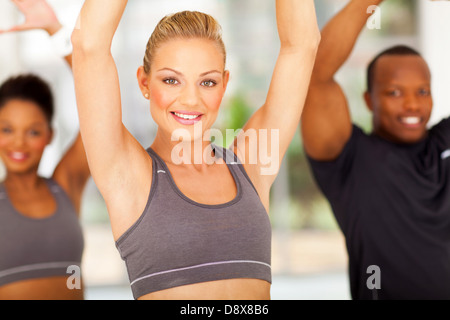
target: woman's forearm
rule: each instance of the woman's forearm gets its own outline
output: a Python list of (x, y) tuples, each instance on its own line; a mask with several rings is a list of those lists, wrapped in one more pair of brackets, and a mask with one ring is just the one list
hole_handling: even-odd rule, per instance
[(318, 28), (314, 3), (314, 0), (276, 0), (276, 8), (278, 31), (280, 40), (281, 50), (304, 50), (309, 47), (315, 49), (320, 40), (320, 32)]
[(111, 43), (124, 11), (128, 1), (126, 0), (86, 0), (82, 8), (74, 31), (72, 35), (72, 43), (75, 49), (82, 49), (86, 51), (95, 50), (110, 50)]

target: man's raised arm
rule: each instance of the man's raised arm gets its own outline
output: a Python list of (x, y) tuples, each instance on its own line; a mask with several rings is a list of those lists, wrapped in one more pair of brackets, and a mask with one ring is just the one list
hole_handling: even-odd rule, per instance
[(369, 6), (380, 4), (384, 0), (351, 0), (337, 15), (333, 17), (323, 29), (321, 35), (322, 39), (319, 48), (308, 94), (301, 121), (302, 136), (306, 152), (313, 159), (325, 161), (329, 161), (338, 157), (351, 135), (352, 129), (352, 124), (347, 100), (341, 88), (334, 78), (336, 73), (349, 57), (360, 33), (365, 25), (371, 13), (367, 13)]

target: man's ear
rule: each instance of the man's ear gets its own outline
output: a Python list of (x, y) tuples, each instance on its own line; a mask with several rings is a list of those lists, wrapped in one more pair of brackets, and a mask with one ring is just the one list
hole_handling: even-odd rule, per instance
[(371, 96), (369, 92), (367, 91), (365, 91), (364, 95), (364, 99), (366, 103), (367, 108), (371, 111), (373, 111), (373, 104), (372, 106)]

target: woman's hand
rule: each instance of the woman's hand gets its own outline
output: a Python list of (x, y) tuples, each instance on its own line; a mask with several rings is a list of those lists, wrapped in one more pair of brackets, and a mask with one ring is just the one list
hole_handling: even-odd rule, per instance
[(56, 33), (62, 27), (51, 6), (44, 0), (11, 0), (15, 4), (25, 17), (25, 23), (18, 25), (6, 30), (0, 30), (0, 33), (23, 31), (39, 29), (45, 30), (50, 36)]

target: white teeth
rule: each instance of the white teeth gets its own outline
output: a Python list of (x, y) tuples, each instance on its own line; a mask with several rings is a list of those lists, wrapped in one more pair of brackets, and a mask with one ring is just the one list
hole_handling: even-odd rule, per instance
[(20, 152), (12, 152), (11, 155), (12, 158), (18, 160), (23, 160), (25, 158), (25, 154)]
[(417, 124), (419, 124), (421, 122), (421, 118), (417, 117), (402, 117), (401, 120), (403, 123), (412, 125)]
[(192, 120), (197, 118), (200, 116), (198, 115), (188, 115), (182, 114), (175, 112), (173, 113), (178, 117), (188, 120)]

